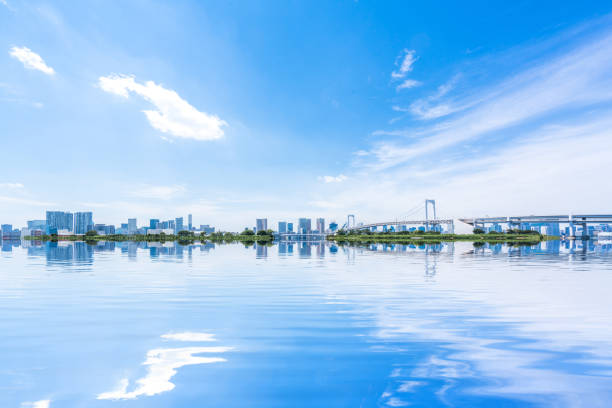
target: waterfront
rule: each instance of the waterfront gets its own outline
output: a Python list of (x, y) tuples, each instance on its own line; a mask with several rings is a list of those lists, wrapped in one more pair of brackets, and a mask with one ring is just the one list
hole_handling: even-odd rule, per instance
[(375, 244), (362, 247), (341, 246), (324, 242), (269, 245), (148, 243), (144, 242), (48, 242), (4, 241), (0, 255), (0, 356), (2, 362), (0, 402), (1, 407), (37, 406), (64, 407), (223, 407), (479, 406), (609, 406), (612, 396), (612, 300), (608, 294), (612, 283), (612, 244), (548, 241), (534, 246), (478, 245), (463, 242), (422, 245)]

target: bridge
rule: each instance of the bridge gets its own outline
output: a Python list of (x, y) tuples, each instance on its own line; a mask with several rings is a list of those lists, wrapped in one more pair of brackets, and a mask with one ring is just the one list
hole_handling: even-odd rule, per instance
[(416, 225), (425, 227), (425, 231), (434, 230), (440, 230), (436, 227), (440, 227), (445, 224), (449, 233), (454, 233), (454, 219), (433, 219), (425, 220), (407, 220), (401, 221), (397, 220), (393, 221), (367, 224), (362, 224), (347, 229), (350, 230), (369, 230), (380, 227), (396, 227), (395, 230), (398, 231), (400, 226)]
[(570, 214), (568, 215), (540, 215), (496, 217), (462, 218), (458, 220), (472, 226), (485, 229), (486, 224), (496, 226), (506, 225), (511, 229), (531, 229), (532, 226), (540, 227), (545, 226), (557, 231), (550, 235), (559, 235), (560, 224), (569, 225), (570, 237), (575, 237), (576, 230), (576, 226), (582, 226), (583, 232), (583, 236), (588, 235), (588, 225), (612, 224), (612, 214)]
[[(546, 228), (546, 234), (561, 236), (560, 229), (561, 225), (569, 226), (569, 237), (576, 237), (576, 226), (582, 227), (582, 236), (589, 235), (588, 229), (589, 225), (608, 225), (603, 231), (612, 231), (612, 214), (569, 214), (567, 215), (538, 215), (491, 217), (459, 218), (460, 221), (477, 228), (487, 229), (500, 232), (506, 229), (512, 229), (531, 230), (535, 228), (542, 232), (542, 228)], [(407, 212), (406, 218), (381, 222), (356, 224), (355, 215), (351, 214), (347, 216), (347, 221), (340, 229), (345, 231), (368, 230), (375, 230), (381, 227), (385, 230), (390, 228), (398, 232), (402, 226), (422, 226), (427, 231), (441, 231), (445, 227), (445, 232), (454, 234), (454, 220), (449, 218), (438, 219), (436, 215), (436, 201), (431, 199), (426, 199), (424, 203), (424, 218), (408, 219), (411, 215), (415, 216), (418, 212), (422, 218), (423, 206), (422, 202)], [(433, 211), (430, 212), (430, 206)]]
[[(357, 230), (373, 230), (381, 227), (384, 229), (391, 228), (396, 231), (399, 231), (401, 226), (420, 226), (424, 227), (425, 231), (441, 231), (444, 225), (448, 233), (454, 233), (454, 219), (438, 219), (436, 215), (436, 202), (432, 199), (426, 199), (424, 209), (425, 215), (425, 219), (410, 220), (406, 219), (401, 220), (397, 219), (392, 221), (363, 224), (356, 225), (355, 218), (353, 214), (348, 215), (347, 221), (340, 230), (354, 231)], [(408, 216), (421, 211), (423, 207), (420, 204), (408, 211)], [(430, 214), (430, 206), (432, 210)]]

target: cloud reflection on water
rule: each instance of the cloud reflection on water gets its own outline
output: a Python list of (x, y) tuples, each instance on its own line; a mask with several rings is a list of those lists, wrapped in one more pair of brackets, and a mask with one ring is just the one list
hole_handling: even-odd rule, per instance
[[(398, 355), (387, 386), (380, 399), (382, 405), (399, 406), (408, 402), (407, 393), (436, 396), (437, 402), (455, 407), (470, 396), (505, 399), (544, 406), (610, 406), (612, 376), (609, 371), (612, 341), (612, 300), (607, 289), (612, 282), (608, 264), (610, 254), (596, 248), (584, 253), (589, 256), (589, 264), (559, 247), (554, 253), (531, 248), (520, 248), (520, 253), (508, 248), (475, 251), (471, 244), (455, 244), (455, 251), (415, 252), (405, 261), (396, 260), (403, 268), (380, 269), (381, 256), (401, 254), (396, 252), (379, 252), (355, 247), (361, 270), (338, 274), (328, 284), (327, 297), (350, 294), (346, 301), (354, 306), (351, 312), (369, 316), (376, 322), (371, 333), (378, 351), (387, 351)], [(398, 349), (398, 344), (425, 344), (412, 352)], [(436, 262), (436, 273), (428, 279), (427, 262)], [(374, 280), (362, 270), (377, 270)], [(418, 270), (425, 265), (425, 274)]]
[[(136, 399), (140, 396), (152, 396), (175, 389), (175, 384), (170, 381), (180, 367), (191, 365), (217, 363), (228, 361), (224, 358), (218, 357), (200, 357), (199, 354), (222, 353), (232, 350), (232, 347), (223, 347), (219, 346), (209, 347), (195, 347), (167, 348), (161, 348), (150, 350), (143, 365), (148, 366), (148, 370), (146, 376), (135, 381), (137, 385), (133, 390), (127, 391), (130, 383), (128, 378), (122, 379), (117, 389), (99, 394), (96, 399), (103, 400)], [(165, 339), (184, 341), (214, 341), (214, 334), (186, 332), (184, 333), (172, 333), (161, 335)]]

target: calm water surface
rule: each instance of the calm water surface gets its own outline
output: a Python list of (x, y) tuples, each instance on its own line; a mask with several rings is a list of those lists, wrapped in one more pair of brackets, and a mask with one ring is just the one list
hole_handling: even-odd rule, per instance
[(78, 243), (41, 244), (4, 242), (0, 254), (0, 408), (128, 407), (318, 407), (547, 406), (612, 407), (612, 250), (610, 245), (549, 242), (533, 248), (474, 247), (469, 243), (416, 247), (378, 245), (365, 248), (349, 248), (326, 244), (295, 243), (271, 246), (150, 244)]

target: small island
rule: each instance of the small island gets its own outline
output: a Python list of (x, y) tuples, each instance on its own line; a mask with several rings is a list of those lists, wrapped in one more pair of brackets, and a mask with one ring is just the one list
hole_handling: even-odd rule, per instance
[(27, 236), (23, 239), (29, 240), (50, 241), (84, 241), (88, 242), (103, 241), (122, 242), (126, 241), (141, 242), (165, 242), (176, 241), (187, 244), (206, 241), (212, 242), (223, 243), (239, 242), (246, 243), (271, 243), (274, 239), (274, 233), (270, 230), (263, 230), (255, 233), (251, 230), (245, 230), (241, 233), (223, 232), (214, 232), (209, 234), (203, 233), (197, 234), (191, 231), (180, 231), (176, 234), (118, 234), (100, 235), (95, 231), (92, 230), (83, 235), (60, 235), (54, 234), (38, 236)]
[(557, 237), (543, 235), (536, 231), (526, 230), (509, 230), (505, 232), (498, 232), (492, 231), (486, 234), (483, 230), (476, 228), (472, 234), (458, 234), (444, 233), (437, 231), (424, 231), (420, 230), (412, 231), (402, 231), (374, 232), (365, 230), (339, 231), (332, 235), (327, 236), (327, 240), (339, 243), (359, 243), (363, 244), (374, 243), (404, 244), (449, 242), (460, 241), (490, 243), (515, 243), (536, 244), (539, 242), (547, 240), (558, 239)]

